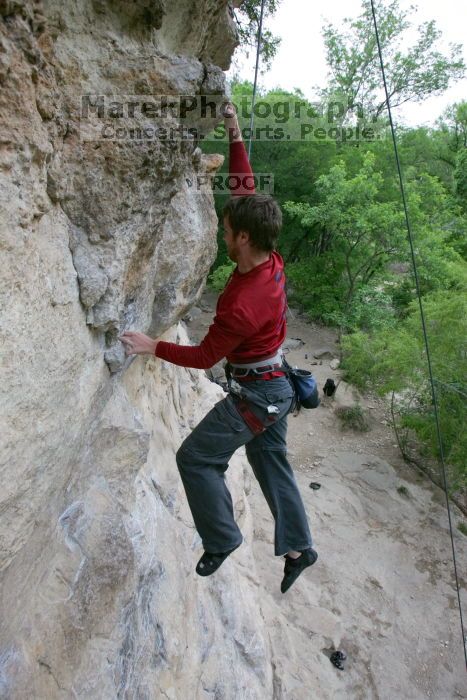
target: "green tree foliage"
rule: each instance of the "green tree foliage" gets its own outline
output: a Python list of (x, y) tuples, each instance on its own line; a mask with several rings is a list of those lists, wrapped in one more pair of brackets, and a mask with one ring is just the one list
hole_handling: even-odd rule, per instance
[[(416, 10), (412, 7), (405, 11), (401, 10), (398, 0), (387, 3), (380, 0), (376, 4), (377, 21), (391, 106), (395, 107), (409, 101), (419, 102), (429, 95), (439, 94), (447, 88), (451, 81), (462, 78), (465, 72), (461, 45), (451, 45), (449, 53), (445, 55), (435, 47), (441, 35), (434, 21), (426, 22), (418, 26), (418, 39), (407, 48), (403, 49), (403, 39), (411, 25), (409, 18)], [(323, 94), (329, 98), (337, 96), (346, 100), (349, 111), (360, 110), (361, 115), (377, 117), (385, 111), (385, 99), (382, 89), (382, 80), (370, 1), (362, 0), (362, 13), (357, 19), (344, 19), (344, 29), (328, 24), (324, 30), (324, 38), (331, 75), (329, 83)]]
[[(347, 329), (393, 326), (394, 319), (404, 315), (416, 292), (410, 265), (406, 226), (399, 193), (395, 187), (387, 187), (383, 176), (376, 168), (375, 154), (368, 152), (363, 156), (361, 169), (350, 177), (342, 160), (333, 166), (327, 175), (321, 175), (316, 184), (318, 204), (287, 202), (283, 207), (290, 217), (297, 219), (306, 236), (307, 251), (296, 261), (288, 265), (287, 272), (293, 283), (293, 296), (312, 316)], [(438, 179), (413, 169), (408, 171), (406, 193), (417, 262), (420, 287), (423, 294), (442, 289), (456, 290), (463, 286), (466, 267), (461, 255), (453, 243), (454, 233), (462, 233), (464, 220), (457, 206)]]
[[(313, 318), (337, 325), (348, 334), (342, 337), (343, 359), (349, 380), (360, 386), (376, 388), (380, 393), (397, 392), (396, 416), (399, 429), (415, 435), (431, 456), (437, 454), (436, 433), (418, 305), (392, 142), (382, 131), (382, 138), (355, 144), (326, 138), (320, 142), (267, 138), (253, 139), (252, 162), (254, 173), (274, 174), (274, 194), (284, 210), (284, 222), (279, 249), (286, 261), (289, 300), (302, 306)], [(467, 102), (453, 104), (432, 128), (397, 128), (397, 144), (402, 167), (422, 299), (425, 308), (446, 459), (451, 466), (453, 487), (467, 487), (466, 399), (467, 325)], [(279, 117), (284, 103), (303, 100), (306, 113), (324, 126), (331, 99), (343, 97), (352, 109), (360, 109), (357, 119), (379, 118), (384, 108), (380, 73), (368, 0), (364, 0), (362, 16), (347, 22), (343, 30), (328, 26), (324, 32), (332, 78), (319, 105), (308, 103), (299, 91), (259, 90), (257, 98)], [(435, 48), (440, 35), (432, 21), (420, 26), (417, 39), (408, 50), (403, 48), (405, 32), (409, 27), (412, 9), (402, 13), (397, 1), (376, 3), (392, 106), (438, 93), (465, 71), (457, 45), (444, 55)], [(220, 291), (233, 269), (219, 231), (219, 255), (210, 282)], [(252, 94), (252, 82), (234, 82), (232, 88), (234, 102)], [(203, 150), (228, 154), (227, 142), (206, 142)], [(227, 195), (215, 197), (220, 220)], [(240, 114), (242, 127), (249, 127), (249, 114)], [(343, 112), (336, 119), (349, 122), (352, 115)], [(261, 129), (261, 119), (254, 124)]]
[(312, 252), (316, 256), (330, 255), (334, 269), (334, 278), (344, 277), (344, 306), (349, 305), (358, 286), (368, 284), (377, 271), (399, 253), (404, 234), (404, 222), (401, 213), (393, 202), (381, 202), (378, 196), (383, 183), (381, 173), (375, 171), (375, 156), (368, 152), (365, 156), (361, 170), (353, 177), (348, 177), (343, 161), (332, 167), (328, 175), (321, 175), (316, 184), (321, 203), (313, 207), (305, 204), (286, 203), (285, 208), (290, 214), (299, 216), (301, 225), (309, 228), (311, 235), (309, 242)]
[[(360, 331), (342, 338), (343, 364), (348, 380), (361, 387), (370, 387), (383, 395), (392, 392), (398, 393), (398, 415), (399, 427), (412, 430), (435, 457), (439, 453), (425, 349), (421, 327), (418, 303), (414, 301), (410, 305), (406, 318), (395, 327), (381, 330), (370, 335)], [(465, 275), (462, 288), (455, 292), (437, 291), (424, 297), (424, 308), (443, 439), (443, 448), (446, 461), (452, 466), (451, 485), (453, 489), (467, 488), (467, 434), (465, 430), (467, 391), (466, 381), (467, 373), (467, 277)]]
[(455, 176), (456, 188), (456, 192), (463, 207), (463, 209), (467, 211), (467, 148), (464, 148), (458, 152), (456, 160)]
[[(457, 289), (464, 284), (466, 269), (465, 261), (456, 249), (456, 242), (465, 230), (465, 221), (456, 203), (437, 178), (424, 173), (420, 174), (411, 168), (406, 171), (406, 186), (409, 214), (414, 242), (420, 287), (423, 295), (441, 289)], [(400, 287), (407, 287), (407, 280), (400, 282)], [(411, 280), (410, 285), (414, 296), (415, 290)]]
[(448, 191), (454, 194), (455, 190), (454, 170), (456, 153), (451, 151), (449, 144), (449, 133), (444, 128), (430, 129), (425, 127), (398, 129), (400, 156), (404, 172), (409, 168), (419, 173), (426, 173), (439, 179)]
[[(251, 51), (256, 52), (258, 38), (261, 4), (261, 0), (243, 0), (239, 8), (233, 9), (233, 13), (237, 26), (241, 49), (248, 54)], [(281, 41), (280, 37), (274, 36), (271, 31), (267, 29), (267, 19), (275, 14), (280, 4), (281, 0), (266, 0), (264, 9), (262, 33), (262, 39), (260, 49), (261, 64), (260, 65), (260, 71), (263, 72), (269, 68), (273, 59), (276, 54)]]
[(218, 292), (222, 292), (226, 285), (236, 265), (230, 260), (224, 264), (219, 266), (213, 271), (209, 277), (209, 283), (212, 288), (213, 289)]
[(467, 148), (467, 100), (454, 104), (447, 108), (444, 114), (438, 121), (439, 126), (442, 132), (445, 136), (445, 140), (449, 149), (452, 154), (456, 154), (462, 149)]
[[(343, 160), (331, 168), (329, 174), (320, 176), (316, 184), (319, 202), (315, 207), (305, 203), (288, 202), (283, 206), (290, 216), (298, 218), (301, 226), (309, 231), (308, 245), (312, 260), (312, 275), (308, 278), (314, 282), (317, 294), (307, 298), (307, 306), (315, 301), (315, 312), (326, 321), (339, 321), (341, 325), (348, 325), (351, 317), (359, 314), (352, 308), (357, 290), (368, 286), (377, 273), (385, 268), (388, 261), (399, 259), (402, 250), (405, 232), (403, 215), (396, 203), (381, 201), (380, 193), (383, 183), (382, 175), (375, 170), (375, 156), (369, 152), (365, 154), (361, 170), (353, 177), (348, 176)], [(288, 274), (299, 283), (295, 273), (301, 276), (308, 265), (303, 263), (299, 266), (289, 265)], [(326, 307), (320, 311), (320, 298), (324, 286), (326, 290)], [(298, 284), (296, 290), (303, 290), (302, 286)]]

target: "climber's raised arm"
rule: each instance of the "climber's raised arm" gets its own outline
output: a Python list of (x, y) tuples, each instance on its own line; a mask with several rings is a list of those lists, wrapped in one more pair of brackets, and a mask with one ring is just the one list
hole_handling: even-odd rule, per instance
[(242, 141), (242, 134), (239, 125), (235, 107), (232, 103), (225, 103), (222, 110), (224, 119), (225, 128), (229, 138), (229, 142), (232, 143)]
[(224, 107), (224, 123), (229, 139), (229, 160), (230, 186), (232, 196), (243, 196), (250, 195), (255, 193), (254, 177), (245, 147), (235, 108), (232, 103), (227, 103)]

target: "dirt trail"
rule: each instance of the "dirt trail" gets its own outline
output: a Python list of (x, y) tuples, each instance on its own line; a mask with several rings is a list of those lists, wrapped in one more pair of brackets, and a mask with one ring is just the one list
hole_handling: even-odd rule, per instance
[[(284, 597), (279, 590), (284, 560), (273, 556), (273, 522), (254, 477), (248, 497), (255, 521), (253, 549), (262, 587), (261, 603), (263, 618), (267, 621), (275, 671), (275, 697), (289, 700), (366, 699), (402, 700), (467, 698), (467, 684), (446, 509), (443, 492), (401, 460), (382, 399), (358, 395), (353, 388), (341, 382), (334, 398), (324, 398), (319, 408), (289, 418), (289, 455), (308, 513), (319, 560)], [(340, 371), (330, 369), (330, 355), (317, 360), (314, 355), (327, 349), (337, 357), (336, 334), (331, 330), (308, 323), (294, 311), (288, 321), (288, 339), (299, 338), (304, 342), (287, 355), (290, 364), (313, 370), (321, 389), (327, 377), (340, 378)], [(357, 400), (368, 413), (370, 428), (365, 434), (342, 429), (335, 413), (336, 406)], [(207, 291), (187, 327), (194, 343), (204, 336), (212, 319), (216, 296)], [(464, 615), (467, 608), (466, 578), (467, 566), (466, 538), (455, 528), (454, 535)], [(334, 668), (327, 657), (334, 644), (348, 655), (344, 672)], [(460, 512), (453, 506), (453, 526), (462, 519)], [(319, 491), (310, 489), (310, 482), (320, 483)]]

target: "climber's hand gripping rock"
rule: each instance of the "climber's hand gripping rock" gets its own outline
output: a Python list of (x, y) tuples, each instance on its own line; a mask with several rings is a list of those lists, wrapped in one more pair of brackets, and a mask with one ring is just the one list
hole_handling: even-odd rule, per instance
[(146, 335), (140, 332), (125, 331), (119, 338), (124, 345), (126, 355), (141, 354), (149, 354), (154, 355), (157, 343), (157, 340), (153, 339)]
[(238, 121), (235, 107), (233, 103), (228, 102), (223, 105), (222, 114), (224, 118), (224, 125), (227, 133), (229, 137), (230, 142), (242, 141), (242, 136)]

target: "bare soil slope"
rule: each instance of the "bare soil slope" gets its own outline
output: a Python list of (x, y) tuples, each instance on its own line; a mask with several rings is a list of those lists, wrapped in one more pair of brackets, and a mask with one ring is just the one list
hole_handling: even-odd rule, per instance
[[(257, 483), (252, 476), (249, 499), (255, 523), (253, 549), (256, 561), (254, 583), (269, 632), (275, 677), (275, 697), (293, 700), (367, 698), (387, 700), (433, 698), (437, 700), (467, 697), (467, 685), (446, 508), (443, 493), (401, 460), (388, 422), (384, 402), (374, 397), (362, 396), (342, 381), (333, 399), (324, 397), (319, 408), (289, 418), (289, 453), (308, 513), (319, 561), (305, 572), (284, 597), (279, 591), (284, 560), (273, 556), (273, 522)], [(288, 338), (303, 341), (288, 353), (289, 363), (313, 370), (321, 388), (328, 377), (339, 380), (339, 370), (330, 369), (331, 358), (338, 355), (335, 334), (329, 329), (314, 326), (294, 312), (289, 319)], [(342, 429), (334, 409), (358, 401), (369, 417), (369, 432), (360, 433)], [(194, 342), (201, 340), (211, 322), (216, 297), (208, 291), (188, 327)], [(467, 561), (466, 538), (456, 528), (454, 533), (464, 612), (467, 608), (466, 581)], [(334, 647), (346, 652), (345, 671), (338, 671), (328, 659)], [(453, 525), (462, 518), (458, 510), (453, 506)], [(310, 481), (321, 484), (317, 491), (310, 488)]]

